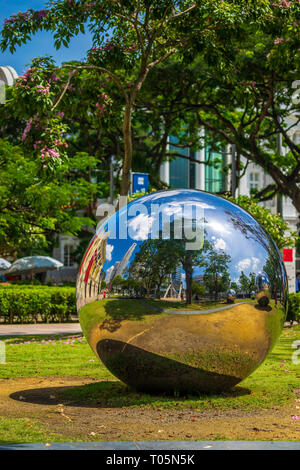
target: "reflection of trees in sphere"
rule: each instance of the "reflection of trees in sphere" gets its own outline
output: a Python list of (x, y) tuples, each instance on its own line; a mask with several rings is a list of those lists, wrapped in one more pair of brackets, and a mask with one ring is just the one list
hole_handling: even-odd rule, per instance
[[(249, 375), (259, 366), (273, 346), (281, 330), (285, 318), (286, 288), (286, 276), (279, 252), (274, 243), (255, 219), (242, 208), (218, 196), (194, 190), (171, 190), (149, 194), (132, 202), (105, 221), (93, 238), (81, 264), (77, 280), (77, 304), (81, 326), (88, 341), (95, 353), (112, 373), (124, 382), (138, 389), (153, 392), (185, 393), (216, 392), (229, 389)], [(257, 291), (257, 299), (249, 299), (255, 284)], [(234, 286), (242, 292), (243, 299), (237, 299)], [(261, 300), (263, 295), (268, 297), (268, 304)]]

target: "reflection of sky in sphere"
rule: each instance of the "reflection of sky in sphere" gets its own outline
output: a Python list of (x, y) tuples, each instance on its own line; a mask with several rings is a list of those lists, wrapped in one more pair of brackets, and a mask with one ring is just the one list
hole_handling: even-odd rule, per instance
[[(128, 249), (136, 242), (135, 248), (128, 261), (132, 261), (140, 246), (146, 239), (158, 238), (163, 229), (164, 221), (175, 221), (188, 220), (189, 229), (204, 230), (204, 236), (213, 246), (216, 252), (230, 255), (231, 259), (228, 267), (231, 281), (237, 282), (242, 271), (248, 276), (252, 272), (256, 273), (262, 271), (270, 253), (268, 247), (270, 243), (264, 231), (251, 215), (241, 208), (222, 198), (211, 194), (193, 190), (170, 190), (147, 195), (132, 202), (110, 218), (99, 230), (105, 229), (110, 231), (107, 243), (106, 252), (106, 260), (103, 267), (105, 272), (111, 271), (116, 263), (121, 260)], [(202, 274), (201, 268), (194, 266), (194, 276)], [(196, 222), (192, 225), (190, 219), (196, 217)]]

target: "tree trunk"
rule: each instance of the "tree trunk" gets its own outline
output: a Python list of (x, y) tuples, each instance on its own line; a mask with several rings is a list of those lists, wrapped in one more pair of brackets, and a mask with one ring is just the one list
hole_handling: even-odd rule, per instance
[(131, 124), (133, 103), (131, 99), (126, 105), (124, 115), (123, 129), (124, 147), (124, 159), (122, 171), (121, 196), (127, 196), (129, 189), (129, 183), (130, 185), (129, 179), (132, 161), (132, 133)]
[(295, 187), (295, 189), (293, 189), (292, 194), (290, 196), (292, 200), (294, 205), (298, 212), (300, 212), (300, 189)]

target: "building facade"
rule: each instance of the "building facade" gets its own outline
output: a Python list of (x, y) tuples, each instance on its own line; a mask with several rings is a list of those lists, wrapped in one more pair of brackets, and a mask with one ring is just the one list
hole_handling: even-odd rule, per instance
[[(183, 158), (177, 157), (162, 164), (160, 171), (161, 180), (173, 188), (185, 188), (196, 189), (218, 194), (231, 191), (231, 177), (230, 173), (226, 175), (222, 172), (222, 168), (226, 165), (231, 165), (232, 159), (232, 151), (231, 146), (227, 146), (222, 153), (212, 152), (207, 147), (197, 152), (192, 152), (188, 149), (181, 149), (179, 152), (183, 154)], [(260, 190), (272, 183), (272, 178), (259, 166), (253, 163), (249, 163), (236, 191), (236, 196), (241, 195), (251, 196), (253, 190)], [(299, 232), (298, 225), (300, 221), (298, 212), (294, 206), (290, 198), (283, 196), (281, 201), (282, 217), (294, 232)], [(295, 291), (295, 278), (300, 272), (300, 250), (293, 249), (292, 261), (288, 261), (286, 264), (289, 280), (289, 288), (290, 292)], [(274, 214), (278, 213), (278, 204), (277, 197), (260, 204), (267, 208)], [(300, 144), (300, 126), (291, 129), (290, 136), (296, 144)], [(220, 163), (219, 168), (201, 163), (211, 161), (217, 158)], [(175, 150), (178, 154), (178, 149), (172, 146), (172, 138), (169, 150)], [(241, 163), (246, 164), (246, 159), (241, 156)], [(282, 154), (287, 153), (287, 149), (282, 147)]]

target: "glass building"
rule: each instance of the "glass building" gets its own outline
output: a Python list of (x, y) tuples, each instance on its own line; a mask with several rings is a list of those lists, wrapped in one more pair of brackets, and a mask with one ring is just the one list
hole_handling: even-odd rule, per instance
[[(161, 179), (172, 188), (193, 189), (198, 189), (214, 193), (220, 193), (228, 190), (225, 175), (222, 171), (227, 162), (227, 157), (226, 152), (219, 152), (211, 151), (208, 146), (196, 152), (188, 148), (180, 148), (176, 146), (178, 140), (174, 137), (170, 137), (170, 141), (169, 150), (181, 155), (169, 161), (164, 162), (161, 167), (160, 174)], [(215, 166), (204, 164), (204, 162), (219, 162)]]

